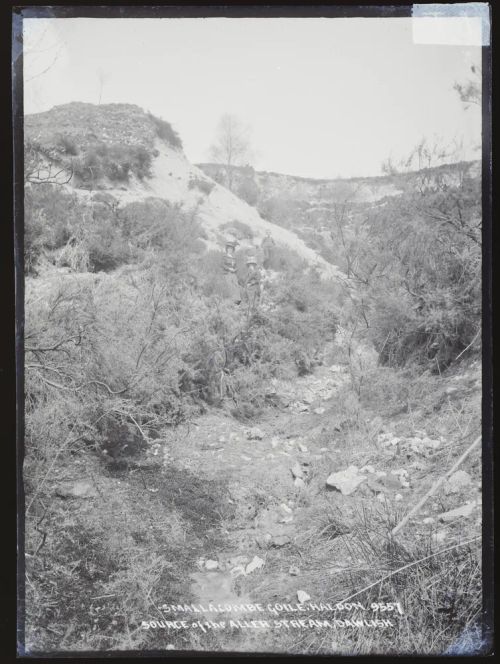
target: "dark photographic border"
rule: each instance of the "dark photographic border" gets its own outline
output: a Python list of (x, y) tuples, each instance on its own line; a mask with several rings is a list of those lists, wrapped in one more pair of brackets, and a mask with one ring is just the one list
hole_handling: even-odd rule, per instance
[[(24, 453), (24, 331), (23, 222), (24, 216), (23, 167), (23, 81), (22, 24), (23, 18), (37, 17), (41, 18), (88, 17), (103, 18), (234, 17), (412, 17), (412, 4), (408, 2), (387, 5), (374, 2), (361, 6), (343, 2), (339, 4), (274, 4), (264, 3), (217, 5), (206, 3), (195, 3), (188, 5), (164, 4), (160, 6), (148, 6), (123, 3), (110, 3), (90, 6), (57, 2), (50, 6), (33, 3), (17, 3), (12, 8), (12, 102), (14, 209), (13, 235), (15, 254), (15, 356), (17, 467), (17, 597), (17, 657), (41, 658), (123, 658), (166, 657), (165, 651), (55, 652), (39, 652), (25, 653), (24, 648), (24, 495), (22, 477)], [(484, 641), (482, 655), (492, 654), (493, 645), (493, 475), (492, 326), (492, 164), (491, 119), (492, 75), (491, 46), (482, 46), (483, 93), (482, 98), (482, 191), (483, 213), (482, 279), (483, 291), (482, 314), (483, 318), (482, 337), (482, 422), (483, 432), (482, 465), (483, 487), (483, 533), (482, 546), (483, 568), (483, 615)], [(238, 656), (249, 656), (244, 653), (186, 651), (172, 654), (172, 658), (207, 657), (215, 659)]]

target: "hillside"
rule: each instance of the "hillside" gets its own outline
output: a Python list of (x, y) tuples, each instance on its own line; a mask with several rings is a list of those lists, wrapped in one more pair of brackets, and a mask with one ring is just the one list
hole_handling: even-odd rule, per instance
[[(257, 209), (265, 219), (293, 231), (311, 248), (328, 260), (345, 269), (336, 247), (339, 241), (336, 225), (347, 209), (349, 216), (364, 217), (371, 209), (385, 206), (390, 199), (403, 198), (416, 189), (429, 190), (445, 187), (452, 189), (459, 186), (463, 178), (470, 178), (479, 184), (480, 178), (480, 161), (447, 164), (418, 171), (404, 172), (375, 177), (324, 179), (312, 179), (271, 172), (257, 171), (250, 167), (233, 167), (233, 190)], [(221, 183), (225, 182), (225, 170), (220, 164), (202, 163), (197, 166), (208, 176)]]
[(44, 157), (46, 170), (41, 174), (49, 173), (51, 164), (54, 173), (59, 166), (65, 170), (57, 176), (63, 182), (73, 173), (70, 183), (63, 185), (68, 189), (76, 192), (83, 201), (91, 201), (94, 191), (110, 193), (121, 204), (155, 197), (180, 206), (185, 213), (195, 212), (205, 232), (207, 247), (223, 247), (228, 227), (239, 226), (241, 246), (250, 249), (258, 247), (268, 231), (278, 244), (287, 248), (328, 277), (342, 279), (343, 275), (336, 267), (328, 263), (291, 231), (264, 220), (254, 208), (206, 176), (201, 170), (189, 163), (182, 151), (180, 140), (167, 123), (154, 118), (133, 105), (115, 104), (97, 106), (81, 103), (72, 103), (41, 114), (27, 116), (25, 124), (26, 141)]
[[(277, 195), (297, 200), (320, 202), (342, 203), (349, 194), (359, 203), (374, 203), (387, 197), (400, 195), (419, 178), (418, 172), (398, 173), (390, 175), (363, 177), (327, 179), (316, 179), (265, 171), (256, 171), (250, 167), (232, 167), (236, 190), (248, 178), (256, 182), (259, 200), (263, 200)], [(449, 186), (458, 184), (461, 170), (466, 169), (474, 177), (480, 177), (480, 161), (459, 164), (448, 164), (428, 169), (430, 178), (445, 177)], [(224, 169), (220, 164), (210, 163), (198, 163), (197, 166), (214, 180), (221, 182), (224, 178)]]
[[(186, 159), (180, 138), (169, 124), (131, 105), (73, 103), (25, 119), (24, 254), (25, 280), (25, 429), (23, 471), (25, 503), (25, 651), (30, 655), (54, 656), (76, 652), (209, 651), (339, 655), (368, 654), (479, 654), (487, 638), (481, 630), (481, 194), (475, 167), (463, 167), (457, 180), (421, 172), (405, 178), (323, 183), (281, 175), (246, 173), (258, 186), (251, 206)], [(239, 238), (234, 274), (223, 272), (223, 244), (227, 234)], [(245, 260), (251, 250), (263, 266), (260, 282)], [(268, 232), (274, 241), (264, 265), (261, 240)], [(360, 200), (349, 200), (354, 186)]]

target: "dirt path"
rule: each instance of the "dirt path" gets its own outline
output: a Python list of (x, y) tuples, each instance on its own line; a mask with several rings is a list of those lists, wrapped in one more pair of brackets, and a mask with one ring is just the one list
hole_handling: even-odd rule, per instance
[[(297, 601), (297, 592), (304, 584), (300, 570), (304, 562), (296, 545), (297, 535), (309, 529), (311, 512), (318, 510), (318, 504), (312, 509), (313, 483), (331, 466), (331, 451), (328, 446), (322, 446), (318, 434), (326, 420), (335, 417), (335, 397), (348, 378), (347, 367), (335, 365), (329, 367), (319, 367), (314, 374), (296, 379), (293, 383), (276, 381), (270, 388), (285, 405), (262, 418), (256, 426), (245, 425), (220, 411), (215, 411), (202, 417), (193, 425), (177, 431), (165, 447), (165, 464), (205, 479), (222, 481), (227, 488), (227, 506), (217, 529), (217, 538), (222, 536), (224, 543), (221, 547), (219, 538), (215, 549), (208, 542), (190, 576), (193, 600), (205, 606), (210, 604), (238, 604), (262, 601), (266, 599)], [(255, 649), (255, 635), (244, 631), (236, 635), (233, 646), (241, 650)], [(305, 567), (314, 568), (314, 560), (308, 560)]]
[[(417, 438), (407, 438), (403, 454), (391, 433), (377, 433), (396, 429), (397, 421), (381, 423), (381, 417), (370, 434), (371, 421), (366, 421), (366, 439), (359, 449), (345, 449), (349, 438), (342, 435), (345, 415), (340, 402), (350, 375), (346, 365), (319, 366), (314, 374), (288, 382), (277, 381), (269, 387), (281, 403), (252, 426), (246, 426), (220, 410), (213, 410), (195, 422), (172, 432), (164, 447), (164, 464), (167, 475), (169, 468), (200, 479), (202, 487), (220, 483), (225, 497), (219, 507), (219, 517), (206, 536), (190, 574), (191, 601), (207, 606), (225, 604), (234, 605), (250, 603), (296, 605), (305, 592), (313, 603), (325, 600), (325, 588), (331, 588), (327, 601), (338, 601), (374, 575), (373, 563), (378, 564), (383, 573), (386, 553), (387, 524), (398, 522), (414, 503), (421, 482), (428, 483), (427, 451), (410, 447)], [(291, 633), (285, 646), (282, 632), (267, 627), (258, 630), (240, 629), (221, 637), (221, 650), (275, 652), (282, 650), (307, 653), (308, 637), (313, 645), (314, 634), (295, 642)], [(440, 527), (435, 516), (446, 508), (441, 498), (436, 504), (427, 506), (419, 516), (419, 525), (412, 528), (416, 538), (432, 537), (433, 547), (459, 535), (460, 519)], [(348, 495), (327, 489), (325, 482), (330, 473), (344, 470), (353, 462), (368, 476), (355, 494)], [(221, 613), (204, 617), (210, 620), (249, 619), (249, 615)], [(466, 493), (453, 494), (454, 504), (448, 502), (448, 509), (463, 502)], [(378, 536), (373, 526), (377, 519), (383, 524)], [(473, 518), (480, 518), (477, 506)], [(381, 437), (383, 443), (372, 443)]]

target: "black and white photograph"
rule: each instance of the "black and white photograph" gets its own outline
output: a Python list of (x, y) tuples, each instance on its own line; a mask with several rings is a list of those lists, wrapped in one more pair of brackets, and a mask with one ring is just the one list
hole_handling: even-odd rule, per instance
[(18, 7), (13, 16), (13, 67), (15, 132), (18, 325), (18, 369), (24, 377), (19, 408), (19, 518), (18, 656), (269, 653), (296, 655), (487, 655), (493, 646), (485, 593), (484, 522), (491, 522), (484, 478), (492, 443), (486, 420), (484, 299), (484, 229), (491, 226), (488, 192), (490, 6), (486, 3), (347, 8), (340, 3), (315, 12), (234, 11), (229, 8), (67, 7)]

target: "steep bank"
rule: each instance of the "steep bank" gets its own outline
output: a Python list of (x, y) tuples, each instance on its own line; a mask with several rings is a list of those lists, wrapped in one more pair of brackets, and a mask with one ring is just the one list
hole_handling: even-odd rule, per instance
[(235, 223), (243, 225), (249, 229), (250, 238), (241, 238), (241, 245), (250, 249), (259, 245), (268, 232), (277, 244), (290, 250), (325, 277), (343, 282), (344, 276), (336, 266), (329, 263), (293, 232), (263, 219), (256, 209), (213, 180), (189, 162), (182, 151), (182, 144), (168, 124), (150, 116), (135, 106), (124, 104), (97, 105), (74, 103), (55, 108), (45, 113), (27, 116), (25, 126), (27, 144), (44, 164), (41, 174), (41, 182), (45, 178), (51, 181), (52, 173), (67, 191), (74, 192), (84, 201), (90, 202), (96, 191), (110, 193), (120, 205), (155, 197), (179, 206), (185, 213), (194, 213), (206, 232), (207, 247), (222, 248), (228, 227)]

